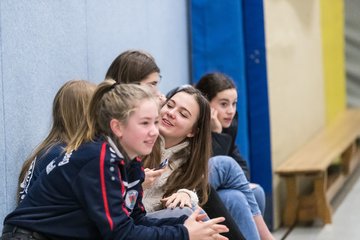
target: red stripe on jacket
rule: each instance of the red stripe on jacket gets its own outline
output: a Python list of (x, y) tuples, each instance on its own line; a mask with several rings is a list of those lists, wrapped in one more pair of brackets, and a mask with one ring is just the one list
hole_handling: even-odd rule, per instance
[(106, 190), (105, 178), (104, 173), (105, 158), (106, 150), (106, 143), (103, 143), (102, 145), (100, 157), (100, 174), (101, 188), (104, 205), (105, 213), (110, 226), (110, 229), (113, 230), (113, 221), (110, 215), (107, 197)]

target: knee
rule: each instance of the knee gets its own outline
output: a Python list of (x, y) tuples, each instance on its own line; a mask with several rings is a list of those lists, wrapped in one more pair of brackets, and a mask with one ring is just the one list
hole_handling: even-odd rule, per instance
[(245, 207), (249, 207), (249, 205), (246, 197), (245, 194), (240, 191), (236, 190), (228, 189), (222, 189), (224, 190), (219, 190), (218, 193), (223, 202), (227, 204), (225, 205), (230, 205), (234, 207), (244, 206)]
[(210, 158), (209, 161), (209, 167), (212, 168), (221, 169), (221, 168), (225, 169), (232, 168), (236, 167), (237, 169), (239, 167), (237, 163), (232, 157), (220, 155), (221, 156), (215, 156)]

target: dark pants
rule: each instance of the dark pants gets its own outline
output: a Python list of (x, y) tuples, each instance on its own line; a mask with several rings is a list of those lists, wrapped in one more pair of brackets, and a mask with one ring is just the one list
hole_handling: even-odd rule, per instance
[(225, 217), (225, 221), (221, 223), (225, 225), (229, 228), (229, 232), (221, 234), (226, 237), (230, 240), (245, 240), (245, 239), (232, 217), (225, 206), (217, 193), (214, 188), (210, 187), (210, 191), (208, 199), (208, 201), (203, 207), (203, 208), (210, 218), (223, 217)]
[(1, 236), (0, 240), (50, 240), (50, 239), (39, 233), (35, 232), (25, 229), (15, 226), (5, 224), (3, 228), (2, 236)]

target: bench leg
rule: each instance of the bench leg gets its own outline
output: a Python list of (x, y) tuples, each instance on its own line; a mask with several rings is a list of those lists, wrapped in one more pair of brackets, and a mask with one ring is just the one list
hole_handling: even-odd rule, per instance
[(285, 178), (286, 182), (287, 194), (286, 204), (283, 216), (284, 225), (287, 226), (291, 226), (295, 224), (297, 218), (298, 204), (299, 204), (298, 199), (298, 192), (297, 185), (296, 176), (288, 176), (286, 177)]
[(331, 212), (332, 212), (330, 204), (326, 196), (327, 176), (327, 175), (328, 174), (324, 173), (315, 179), (314, 186), (314, 195), (315, 193), (316, 202), (317, 216), (321, 218), (325, 224), (331, 223), (332, 221)]
[(341, 158), (342, 165), (343, 171), (344, 174), (347, 175), (350, 173), (350, 163), (356, 152), (356, 142), (355, 142), (349, 146), (342, 155)]

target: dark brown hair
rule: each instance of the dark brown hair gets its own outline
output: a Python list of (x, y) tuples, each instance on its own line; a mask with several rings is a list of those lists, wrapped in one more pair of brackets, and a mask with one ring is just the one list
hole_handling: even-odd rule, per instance
[(160, 69), (155, 62), (154, 58), (148, 53), (143, 51), (135, 50), (129, 50), (122, 53), (117, 57), (113, 61), (108, 70), (105, 77), (107, 79), (114, 79), (118, 83), (140, 83), (140, 81), (145, 79), (148, 75), (155, 72), (160, 73)]
[(210, 101), (220, 92), (229, 89), (236, 89), (235, 83), (233, 81), (230, 77), (222, 73), (216, 72), (214, 73), (210, 73), (203, 76), (196, 85), (195, 87)]

